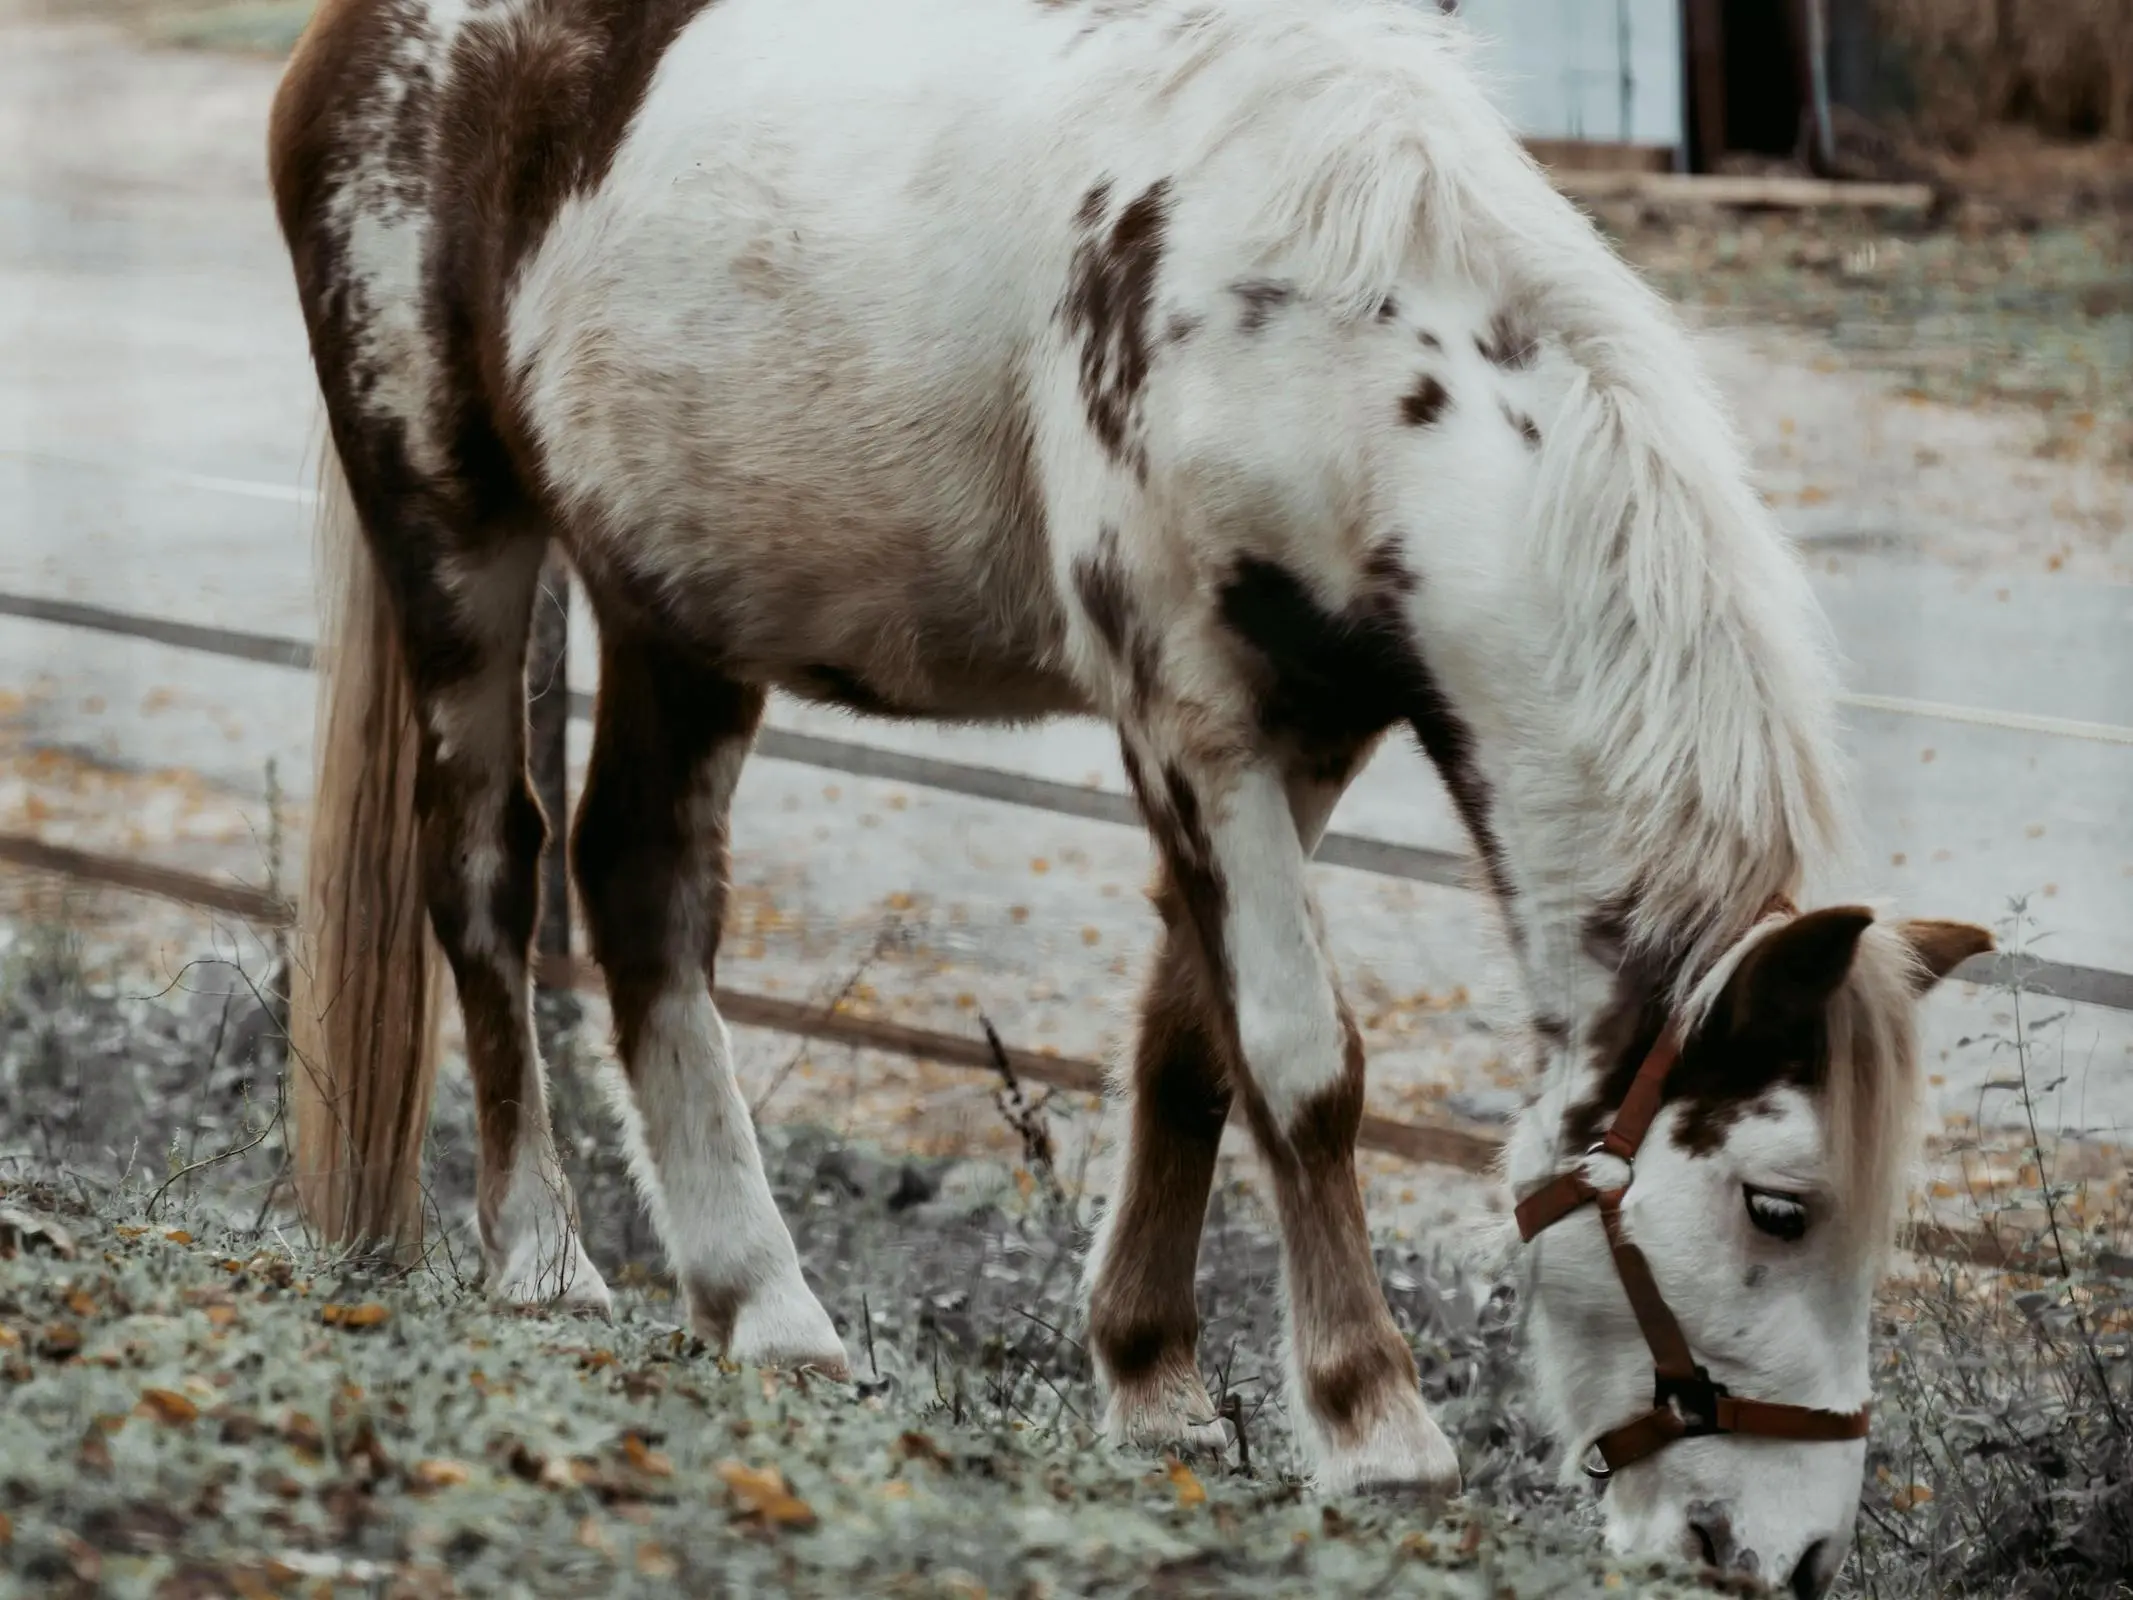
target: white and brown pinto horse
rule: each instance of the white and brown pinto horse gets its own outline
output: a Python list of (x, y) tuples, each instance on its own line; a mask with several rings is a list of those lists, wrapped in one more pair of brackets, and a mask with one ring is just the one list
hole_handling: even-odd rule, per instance
[[(1840, 1428), (1700, 1427), (1693, 1396), (1612, 1486), (1612, 1534), (1627, 1548), (1687, 1551), (1818, 1594), (1843, 1557), (1858, 1497), (1869, 1305), (1914, 1133), (1916, 997), (1988, 938), (1961, 925), (1770, 908), (1842, 847), (1830, 679), (1812, 600), (1675, 322), (1531, 163), (1475, 83), (1455, 26), (1400, 0), (325, 0), (279, 92), (272, 173), (354, 524), (324, 576), (341, 587), (309, 913), (334, 986), (427, 1004), (421, 981), (382, 982), (395, 885), (416, 885), (457, 982), (480, 1118), (479, 1226), (496, 1294), (604, 1307), (553, 1152), (527, 991), (543, 820), (524, 771), (525, 646), (545, 547), (562, 542), (600, 619), (599, 712), (572, 862), (612, 1007), (641, 1179), (700, 1332), (739, 1362), (846, 1364), (773, 1203), (708, 982), (721, 927), (729, 803), (770, 688), (891, 717), (1110, 720), (1160, 858), (1163, 925), (1125, 1088), (1132, 1131), (1091, 1269), (1089, 1332), (1115, 1438), (1143, 1445), (1209, 1442), (1192, 1281), (1218, 1139), (1235, 1100), (1266, 1163), (1285, 1242), (1290, 1416), (1322, 1487), (1455, 1486), (1460, 1472), (1375, 1280), (1353, 1160), (1365, 1066), (1308, 886), (1307, 862), (1337, 800), (1385, 730), (1404, 724), (1434, 761), (1476, 846), (1523, 978), (1542, 1090), (1509, 1144), (1517, 1192), (1579, 1182), (1532, 1253), (1532, 1358), (1570, 1458), (1655, 1405), (1645, 1306), (1657, 1294), (1710, 1384)], [(1641, 1080), (1650, 1128), (1629, 1174), (1596, 1140)], [(1648, 1293), (1628, 1293), (1611, 1237), (1645, 1265)]]

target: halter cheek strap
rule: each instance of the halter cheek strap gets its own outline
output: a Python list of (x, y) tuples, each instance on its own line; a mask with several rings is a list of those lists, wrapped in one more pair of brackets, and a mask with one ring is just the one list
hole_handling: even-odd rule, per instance
[(1515, 1216), (1522, 1240), (1530, 1242), (1539, 1232), (1590, 1203), (1598, 1208), (1616, 1270), (1655, 1364), (1654, 1400), (1651, 1410), (1598, 1436), (1594, 1444), (1605, 1468), (1585, 1467), (1589, 1476), (1602, 1479), (1679, 1439), (1724, 1433), (1805, 1442), (1835, 1442), (1865, 1438), (1870, 1423), (1867, 1406), (1847, 1413), (1734, 1397), (1696, 1362), (1681, 1327), (1664, 1300), (1642, 1251), (1627, 1236), (1621, 1221), (1621, 1205), (1634, 1176), (1634, 1159), (1660, 1108), (1665, 1082), (1681, 1052), (1678, 1030), (1669, 1025), (1645, 1059), (1609, 1129), (1585, 1154), (1614, 1156), (1630, 1168), (1622, 1186), (1603, 1190), (1592, 1184), (1581, 1166), (1557, 1175), (1516, 1205)]

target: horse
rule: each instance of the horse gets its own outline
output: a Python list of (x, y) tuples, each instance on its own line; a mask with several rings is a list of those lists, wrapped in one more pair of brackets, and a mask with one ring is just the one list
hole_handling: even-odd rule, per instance
[(1133, 1449), (1221, 1446), (1197, 1357), (1196, 1254), (1222, 1130), (1236, 1107), (1265, 1166), (1283, 1242), (1287, 1410), (1319, 1490), (1451, 1493), (1461, 1473), (1376, 1279), (1354, 1158), (1366, 1067), (1306, 872), (1343, 787), (1404, 726), (1443, 778), (1504, 931), (1539, 1089), (1509, 1137), (1503, 1175), (1521, 1201), (1535, 1388), (1570, 1471), (1595, 1448), (1609, 1462), (1608, 1538), (1822, 1593), (1848, 1549), (1863, 1467), (1869, 1314), (1920, 1131), (1917, 1000), (1992, 937), (1977, 927), (1790, 900), (1853, 857), (1826, 628), (1680, 323), (1550, 183), (1495, 108), (1460, 25), (1400, 0), (324, 0), (288, 65), (270, 120), (270, 174), (329, 428), (320, 764), (305, 905), (313, 1042), (366, 1134), (319, 1183), (385, 1230), (362, 1173), (418, 1149), (441, 979), (423, 966), (431, 937), (453, 974), (479, 1115), (478, 1223), (489, 1291), (504, 1300), (607, 1309), (553, 1147), (528, 992), (545, 819), (526, 778), (526, 639), (546, 550), (567, 552), (600, 627), (597, 718), (570, 862), (610, 1001), (632, 1162), (699, 1335), (734, 1362), (848, 1370), (771, 1195), (710, 983), (727, 880), (729, 802), (771, 689), (876, 717), (1108, 720), (1158, 859), (1160, 930), (1116, 1092), (1129, 1127), (1089, 1258), (1086, 1327), (1110, 1439)]

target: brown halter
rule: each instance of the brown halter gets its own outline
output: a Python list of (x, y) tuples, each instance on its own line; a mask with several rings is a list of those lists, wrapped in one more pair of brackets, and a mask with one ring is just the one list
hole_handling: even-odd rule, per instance
[(1644, 1060), (1609, 1129), (1585, 1154), (1618, 1158), (1631, 1170), (1620, 1188), (1596, 1189), (1580, 1167), (1556, 1176), (1516, 1205), (1515, 1215), (1521, 1238), (1529, 1243), (1539, 1232), (1589, 1203), (1597, 1205), (1622, 1286), (1655, 1361), (1653, 1409), (1602, 1434), (1593, 1442), (1605, 1467), (1585, 1466), (1588, 1476), (1601, 1480), (1683, 1438), (1735, 1434), (1804, 1442), (1837, 1442), (1865, 1438), (1870, 1423), (1868, 1406), (1847, 1413), (1734, 1397), (1694, 1360), (1684, 1333), (1665, 1302), (1642, 1252), (1623, 1232), (1619, 1210), (1634, 1177), (1634, 1159), (1661, 1106), (1664, 1084), (1681, 1051), (1678, 1029), (1669, 1024)]

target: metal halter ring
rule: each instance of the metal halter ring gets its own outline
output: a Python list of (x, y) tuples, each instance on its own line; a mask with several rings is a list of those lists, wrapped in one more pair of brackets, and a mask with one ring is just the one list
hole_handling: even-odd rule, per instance
[(1624, 1191), (1634, 1182), (1636, 1169), (1634, 1154), (1624, 1154), (1608, 1149), (1604, 1137), (1593, 1142), (1584, 1153), (1584, 1161), (1599, 1156), (1619, 1162), (1626, 1168), (1627, 1176), (1619, 1188)]

